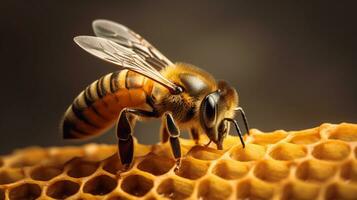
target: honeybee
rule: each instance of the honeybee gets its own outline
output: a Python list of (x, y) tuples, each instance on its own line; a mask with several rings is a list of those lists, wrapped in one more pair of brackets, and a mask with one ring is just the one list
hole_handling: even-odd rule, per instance
[(134, 153), (133, 130), (136, 120), (142, 120), (146, 118), (162, 118), (161, 135), (161, 142), (169, 141), (174, 158), (179, 166), (181, 157), (180, 138), (180, 130), (188, 130), (197, 144), (200, 134), (205, 133), (211, 141), (207, 144), (214, 142), (218, 149), (222, 149), (222, 143), (229, 131), (230, 123), (234, 125), (243, 147), (245, 146), (238, 124), (234, 117), (237, 110), (241, 114), (248, 134), (249, 128), (246, 116), (242, 108), (238, 106), (238, 95), (236, 90), (224, 81), (217, 81), (208, 73), (201, 69), (189, 64), (181, 63), (173, 63), (142, 37), (123, 25), (107, 20), (95, 20), (92, 25), (96, 36), (78, 36), (73, 39), (78, 45), (91, 54), (113, 64), (122, 67), (122, 70), (105, 75), (90, 85), (76, 97), (65, 113), (61, 125), (63, 138), (68, 139), (85, 138), (97, 135), (104, 132), (115, 124), (118, 141), (118, 150), (121, 163), (125, 166), (129, 166), (132, 162)]

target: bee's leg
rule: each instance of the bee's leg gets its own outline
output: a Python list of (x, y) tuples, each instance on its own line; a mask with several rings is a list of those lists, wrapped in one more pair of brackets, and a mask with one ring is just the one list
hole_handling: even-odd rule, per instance
[(176, 167), (177, 170), (180, 165), (181, 159), (181, 150), (179, 138), (180, 134), (180, 132), (176, 124), (175, 123), (173, 118), (171, 114), (169, 113), (165, 113), (166, 128), (168, 133), (169, 133), (169, 138), (172, 151), (173, 154), (175, 158), (177, 166)]
[(160, 129), (160, 135), (161, 143), (165, 143), (167, 142), (169, 138), (169, 134), (167, 130), (166, 121), (164, 120), (162, 120), (162, 123)]
[(128, 168), (132, 162), (133, 159), (134, 149), (133, 137), (132, 137), (134, 121), (133, 116), (129, 115), (134, 115), (146, 117), (156, 117), (158, 116), (157, 112), (153, 111), (153, 112), (141, 110), (126, 108), (121, 111), (117, 124), (116, 131), (116, 132), (118, 139), (118, 149), (121, 162), (126, 168)]
[(246, 131), (247, 129), (247, 133), (249, 136), (249, 130), (250, 130), (247, 118), (246, 117), (245, 113), (242, 107), (235, 108), (237, 109), (235, 110), (240, 111), (241, 114), (245, 125)]
[(195, 142), (195, 144), (198, 144), (199, 142), (199, 134), (197, 128), (191, 128), (190, 130), (190, 134), (192, 138)]
[(121, 163), (126, 167), (124, 168), (128, 168), (132, 162), (134, 150), (134, 146), (133, 142), (132, 131), (133, 131), (131, 123), (129, 122), (128, 115), (127, 111), (124, 109), (121, 113), (118, 120), (116, 129), (116, 133), (118, 138), (118, 150), (120, 158)]

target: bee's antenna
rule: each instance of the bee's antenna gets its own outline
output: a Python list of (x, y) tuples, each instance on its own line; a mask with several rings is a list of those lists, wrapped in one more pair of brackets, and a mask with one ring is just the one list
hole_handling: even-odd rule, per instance
[(249, 130), (250, 130), (247, 118), (246, 117), (245, 113), (243, 109), (244, 108), (238, 107), (234, 109), (236, 111), (240, 111), (241, 114), (245, 125), (246, 131), (247, 129), (247, 133), (249, 136)]
[(241, 131), (238, 124), (236, 120), (229, 118), (225, 118), (223, 119), (233, 123), (234, 124), (236, 129), (242, 145), (244, 149), (245, 147), (245, 145)]

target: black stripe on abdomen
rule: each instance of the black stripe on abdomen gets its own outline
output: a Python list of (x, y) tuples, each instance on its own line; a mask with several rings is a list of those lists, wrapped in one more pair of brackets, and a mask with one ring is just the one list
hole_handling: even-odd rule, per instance
[[(84, 108), (80, 108), (79, 103), (79, 99), (76, 99), (72, 105), (72, 110), (74, 114), (75, 114), (78, 119), (83, 121), (89, 125), (95, 128), (101, 128), (90, 121), (87, 118), (83, 113), (83, 111), (84, 109), (88, 109), (88, 107)], [(78, 97), (81, 98), (85, 98), (83, 97)]]
[[(98, 80), (89, 85), (81, 94), (77, 96), (70, 107), (67, 111), (64, 119), (62, 123), (63, 137), (66, 138), (76, 138), (85, 137), (89, 136), (94, 135), (104, 129), (112, 119), (103, 113), (110, 113), (109, 106), (106, 102), (99, 103), (105, 107), (98, 110), (93, 104), (101, 99), (107, 95), (115, 92), (119, 90), (119, 71), (114, 73), (108, 74), (102, 77)], [(92, 110), (95, 117), (88, 116), (83, 112), (88, 109)], [(82, 124), (81, 126), (77, 126), (78, 122)], [(97, 118), (98, 121), (93, 121)]]
[(85, 101), (87, 106), (91, 106), (92, 104), (95, 100), (93, 100), (93, 97), (92, 97), (90, 89), (91, 89), (91, 85), (89, 86), (85, 89), (84, 94)]
[(106, 92), (107, 91), (102, 91), (102, 81), (103, 77), (99, 79), (96, 83), (96, 91), (99, 98), (101, 98), (105, 96)]
[[(90, 134), (82, 131), (83, 130), (78, 130), (74, 123), (70, 120), (66, 118), (65, 118), (62, 123), (62, 132), (63, 136), (61, 136), (65, 139), (76, 139), (81, 138), (82, 135), (85, 136)], [(76, 133), (73, 133), (74, 132)]]
[(119, 88), (119, 75), (120, 71), (118, 71), (113, 73), (112, 73), (110, 77), (110, 87), (111, 93), (115, 93)]

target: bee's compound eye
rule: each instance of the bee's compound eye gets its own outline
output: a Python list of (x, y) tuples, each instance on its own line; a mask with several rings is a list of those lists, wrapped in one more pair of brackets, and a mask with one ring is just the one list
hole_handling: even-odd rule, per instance
[(209, 128), (213, 127), (216, 122), (217, 116), (217, 102), (215, 97), (211, 95), (208, 95), (205, 99), (203, 103), (203, 108), (202, 112), (203, 116), (203, 120), (206, 126)]

